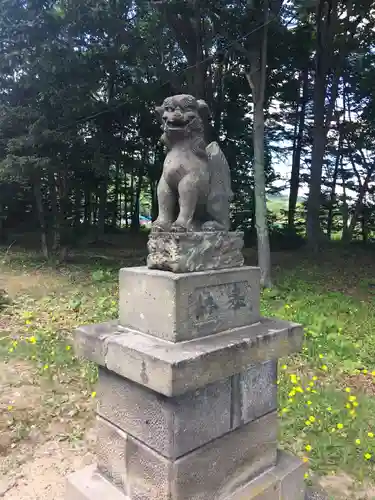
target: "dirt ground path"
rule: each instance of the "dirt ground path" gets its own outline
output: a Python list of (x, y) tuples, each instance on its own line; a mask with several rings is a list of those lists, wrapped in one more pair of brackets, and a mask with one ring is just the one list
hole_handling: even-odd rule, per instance
[(66, 475), (94, 462), (93, 448), (95, 440), (95, 429), (93, 425), (93, 403), (81, 404), (78, 399), (83, 397), (69, 387), (65, 387), (66, 393), (39, 378), (31, 365), (24, 362), (15, 361), (7, 363), (0, 363), (0, 498), (7, 500), (44, 500), (48, 498), (55, 500), (64, 500), (65, 482)]

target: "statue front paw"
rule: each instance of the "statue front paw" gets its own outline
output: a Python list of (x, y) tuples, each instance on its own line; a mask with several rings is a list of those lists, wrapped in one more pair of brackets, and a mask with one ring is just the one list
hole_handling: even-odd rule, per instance
[(169, 232), (171, 228), (171, 223), (167, 221), (164, 221), (160, 219), (156, 219), (152, 224), (151, 228), (151, 232)]
[(182, 224), (179, 224), (173, 223), (170, 229), (171, 232), (179, 233), (183, 233), (188, 231), (188, 229), (186, 225)]
[(195, 223), (192, 219), (187, 221), (178, 218), (171, 226), (170, 231), (173, 232), (181, 232), (179, 233), (186, 232), (196, 231)]

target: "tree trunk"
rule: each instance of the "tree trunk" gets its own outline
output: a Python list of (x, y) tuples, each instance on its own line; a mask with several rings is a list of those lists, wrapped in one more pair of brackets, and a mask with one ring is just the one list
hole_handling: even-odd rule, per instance
[(65, 261), (68, 252), (68, 248), (70, 241), (70, 230), (71, 232), (70, 223), (71, 218), (68, 187), (68, 181), (65, 168), (61, 168), (56, 177), (57, 181), (57, 189), (59, 197), (59, 212), (58, 216), (59, 242), (59, 258), (61, 262)]
[(365, 179), (362, 185), (360, 185), (358, 197), (355, 206), (354, 210), (348, 229), (346, 237), (347, 237), (349, 241), (351, 240), (356, 226), (360, 215), (363, 211), (363, 203), (366, 195), (368, 191), (369, 184), (372, 180), (372, 177), (375, 169), (375, 165), (369, 169)]
[(264, 287), (271, 287), (271, 264), (269, 238), (267, 219), (267, 211), (265, 185), (264, 160), (264, 116), (263, 103), (255, 102), (254, 107), (253, 146), (254, 144), (254, 172), (255, 194), (255, 219), (257, 235), (258, 255), (258, 261), (261, 271), (261, 281)]
[(128, 175), (129, 174), (125, 173), (124, 193), (124, 211), (125, 227), (127, 228), (129, 227), (128, 212), (129, 199), (128, 196), (128, 183), (127, 185), (128, 179)]
[(41, 248), (43, 256), (47, 259), (49, 258), (49, 253), (47, 233), (45, 214), (43, 202), (42, 190), (41, 185), (41, 177), (36, 174), (33, 179), (32, 186), (33, 184), (33, 190), (35, 201), (36, 211), (38, 219), (40, 229), (41, 243)]
[(327, 236), (330, 241), (331, 239), (332, 230), (333, 222), (333, 211), (336, 201), (336, 189), (338, 173), (340, 163), (342, 155), (341, 149), (342, 145), (341, 141), (339, 141), (338, 149), (335, 164), (332, 183), (328, 215), (327, 226)]
[[(314, 122), (310, 185), (307, 212), (307, 233), (309, 245), (313, 250), (317, 250), (319, 246), (319, 241), (322, 235), (320, 224), (320, 203), (322, 170), (328, 131), (330, 126), (338, 92), (338, 86), (343, 64), (350, 48), (350, 42), (355, 35), (358, 24), (362, 19), (358, 15), (353, 22), (353, 0), (346, 2), (346, 14), (342, 31), (344, 35), (338, 51), (337, 60), (333, 60), (335, 36), (339, 25), (338, 16), (338, 0), (319, 0), (317, 6), (316, 65), (314, 91)], [(331, 73), (334, 66), (329, 105), (325, 111), (325, 104), (327, 77)]]
[(120, 162), (118, 161), (117, 160), (116, 165), (115, 181), (114, 190), (114, 205), (112, 222), (112, 226), (116, 229), (118, 220), (119, 208), (119, 201), (120, 179)]
[(97, 228), (97, 239), (99, 240), (104, 237), (106, 220), (107, 204), (108, 177), (103, 177), (99, 185), (98, 202)]
[(84, 226), (86, 230), (90, 227), (92, 219), (92, 211), (91, 196), (91, 192), (90, 187), (88, 181), (86, 181), (86, 184), (84, 190), (84, 198), (85, 202), (84, 209)]
[(142, 167), (139, 172), (135, 195), (133, 208), (132, 209), (131, 230), (134, 231), (139, 231), (140, 227), (140, 199), (142, 187), (143, 177), (144, 168)]
[(345, 175), (343, 165), (343, 158), (341, 158), (341, 163), (340, 167), (342, 183), (343, 192), (342, 199), (342, 216), (343, 222), (342, 241), (345, 242), (349, 241), (348, 230), (349, 210), (347, 201), (346, 188)]
[(306, 107), (308, 100), (308, 83), (309, 69), (307, 65), (302, 72), (302, 94), (300, 98), (300, 102), (298, 106), (299, 110), (298, 130), (293, 150), (292, 169), (290, 183), (290, 190), (288, 214), (288, 224), (289, 228), (293, 228), (295, 223), (295, 214), (298, 195), (300, 176), (300, 166), (304, 131), (305, 127)]
[(311, 161), (311, 169), (308, 200), (307, 207), (307, 236), (309, 244), (313, 250), (317, 250), (321, 239), (320, 217), (322, 168), (326, 143), (325, 116), (325, 103), (326, 87), (325, 83), (326, 77), (325, 72), (321, 71), (317, 68), (315, 76), (314, 93), (314, 114), (313, 137), (313, 143)]
[(368, 236), (369, 234), (367, 216), (367, 211), (365, 207), (363, 207), (362, 218), (361, 217), (362, 234), (362, 238), (365, 243), (368, 241)]
[(52, 251), (54, 252), (58, 250), (60, 245), (60, 239), (59, 216), (59, 209), (57, 195), (57, 189), (55, 175), (54, 170), (48, 169), (48, 180), (49, 194), (51, 206), (51, 216), (52, 220), (50, 232), (52, 236)]
[(267, 211), (265, 181), (264, 133), (264, 104), (266, 72), (266, 65), (268, 34), (268, 29), (269, 7), (267, 0), (264, 3), (264, 14), (263, 35), (259, 47), (249, 54), (250, 72), (246, 74), (247, 79), (252, 91), (252, 96), (254, 108), (253, 119), (253, 133), (254, 167), (255, 219), (257, 234), (258, 262), (261, 272), (261, 282), (264, 287), (271, 287), (271, 262), (269, 238), (267, 219)]
[(81, 218), (82, 192), (80, 188), (80, 181), (79, 179), (75, 179), (74, 198), (74, 228), (76, 229), (80, 228), (81, 224)]

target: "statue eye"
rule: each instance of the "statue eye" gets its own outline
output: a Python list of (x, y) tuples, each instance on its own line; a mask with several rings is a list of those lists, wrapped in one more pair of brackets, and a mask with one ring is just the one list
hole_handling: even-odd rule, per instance
[(167, 112), (173, 112), (174, 110), (174, 108), (170, 106), (169, 105), (166, 109)]

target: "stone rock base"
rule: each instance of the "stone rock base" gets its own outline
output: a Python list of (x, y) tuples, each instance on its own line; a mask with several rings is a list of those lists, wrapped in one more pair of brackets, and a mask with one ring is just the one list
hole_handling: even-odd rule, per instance
[(237, 267), (242, 266), (244, 262), (242, 250), (244, 244), (242, 232), (198, 232), (176, 233), (151, 233), (149, 237), (148, 246), (147, 268), (156, 269), (181, 273)]
[[(215, 495), (215, 500), (305, 500), (304, 474), (307, 467), (300, 460), (284, 452), (279, 452), (277, 464), (242, 487), (237, 489), (233, 494), (226, 496), (221, 494)], [(145, 499), (150, 497), (144, 496), (129, 497), (126, 493), (121, 491), (111, 484), (103, 475), (99, 473), (95, 465), (91, 465), (69, 476), (67, 482), (67, 494), (66, 498), (69, 500), (122, 500)], [(193, 500), (197, 497), (189, 497)]]

